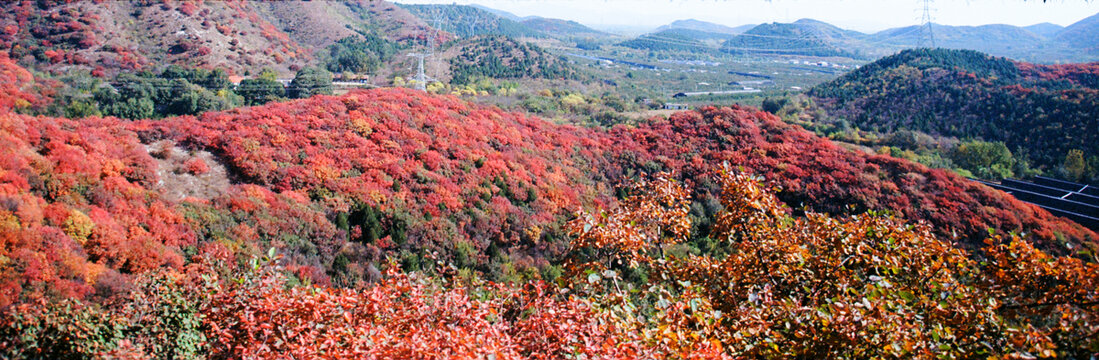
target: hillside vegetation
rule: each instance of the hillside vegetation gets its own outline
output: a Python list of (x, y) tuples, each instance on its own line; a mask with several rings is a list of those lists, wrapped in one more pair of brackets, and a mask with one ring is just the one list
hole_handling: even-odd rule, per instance
[[(437, 259), (499, 279), (553, 278), (568, 241), (562, 226), (576, 207), (614, 204), (615, 186), (648, 172), (674, 171), (697, 186), (691, 212), (697, 223), (693, 247), (708, 248), (717, 191), (708, 179), (714, 164), (728, 163), (765, 176), (771, 184), (783, 187), (777, 197), (797, 209), (844, 215), (874, 209), (895, 209), (907, 219), (929, 221), (942, 236), (955, 236), (964, 247), (979, 248), (988, 228), (1027, 232), (1039, 247), (1058, 252), (1094, 246), (1095, 233), (987, 188), (946, 173), (888, 157), (863, 155), (842, 149), (764, 113), (742, 108), (710, 108), (640, 125), (603, 130), (554, 125), (542, 120), (406, 90), (382, 90), (310, 99), (160, 121), (125, 122), (113, 118), (74, 120), (7, 115), (4, 119), (10, 157), (6, 172), (18, 231), (5, 232), (22, 240), (7, 243), (8, 278), (9, 303), (37, 292), (72, 288), (70, 296), (95, 293), (99, 277), (120, 279), (156, 267), (182, 265), (194, 250), (223, 248), (248, 258), (274, 246), (311, 283), (353, 284), (372, 278), (387, 256), (396, 256), (406, 270), (421, 269)], [(157, 195), (154, 155), (146, 153), (140, 142), (165, 140), (218, 154), (241, 182), (216, 198), (167, 202)], [(48, 253), (54, 261), (37, 261)]]
[(287, 71), (291, 65), (311, 60), (310, 52), (258, 15), (247, 1), (199, 1), (151, 3), (136, 1), (77, 2), (55, 1), (6, 2), (0, 9), (0, 22), (9, 30), (0, 35), (0, 46), (20, 63), (50, 70), (58, 70), (73, 66), (109, 73), (144, 69), (164, 64), (177, 64), (192, 67), (218, 67), (237, 74), (244, 74), (256, 68), (269, 67)]
[(810, 93), (829, 114), (834, 123), (842, 120), (860, 128), (888, 133), (899, 130), (914, 130), (935, 135), (1003, 142), (1017, 157), (1044, 172), (1055, 174), (1073, 150), (1082, 150), (1090, 164), (1083, 174), (1059, 174), (1076, 181), (1096, 181), (1099, 162), (1099, 117), (1099, 68), (1095, 64), (1061, 65), (1037, 65), (1010, 61), (973, 51), (955, 50), (910, 50), (880, 60), (813, 89)]
[[(338, 40), (366, 35), (379, 36), (390, 42), (423, 41), (430, 28), (403, 9), (385, 1), (286, 1), (268, 2), (234, 1), (179, 1), (152, 2), (136, 1), (13, 1), (0, 5), (0, 25), (8, 29), (0, 34), (0, 46), (23, 65), (60, 74), (77, 69), (93, 70), (97, 76), (111, 76), (121, 72), (158, 71), (161, 66), (173, 64), (190, 68), (221, 69), (231, 75), (254, 75), (264, 68), (274, 69), (281, 76), (291, 75), (300, 68), (318, 63), (316, 56)], [(437, 33), (441, 43), (451, 36), (446, 33)]]
[(451, 83), (460, 85), (471, 83), (479, 79), (515, 79), (522, 78), (545, 79), (577, 79), (580, 75), (562, 58), (549, 53), (536, 45), (523, 43), (501, 36), (486, 36), (459, 43), (458, 55), (450, 60), (452, 78)]
[(544, 37), (544, 34), (517, 21), (505, 18), (483, 9), (466, 5), (399, 5), (424, 21), (434, 25), (438, 22), (438, 28), (461, 37), (471, 37), (489, 35), (497, 35), (511, 37)]

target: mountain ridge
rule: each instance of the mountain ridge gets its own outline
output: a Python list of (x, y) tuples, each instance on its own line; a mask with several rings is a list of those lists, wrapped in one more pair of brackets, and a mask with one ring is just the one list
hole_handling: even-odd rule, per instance
[(732, 27), (711, 22), (693, 19), (681, 19), (658, 27), (651, 32), (660, 32), (666, 30), (681, 29), (701, 31), (711, 33), (734, 35), (742, 33), (755, 26), (749, 24)]

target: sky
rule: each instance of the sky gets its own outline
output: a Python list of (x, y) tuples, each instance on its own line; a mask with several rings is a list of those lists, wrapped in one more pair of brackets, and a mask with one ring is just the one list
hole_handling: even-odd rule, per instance
[[(770, 22), (791, 22), (801, 18), (812, 18), (850, 29), (866, 32), (872, 32), (920, 23), (922, 11), (922, 0), (396, 0), (400, 3), (463, 4), (477, 4), (510, 12), (519, 16), (538, 16), (571, 20), (599, 28), (643, 29), (656, 27), (680, 19), (696, 19), (732, 26)], [(960, 0), (937, 0), (931, 4), (933, 21), (938, 24), (959, 25), (1007, 24), (1023, 26), (1046, 22), (1066, 26), (1099, 12), (1099, 1), (1092, 0)]]

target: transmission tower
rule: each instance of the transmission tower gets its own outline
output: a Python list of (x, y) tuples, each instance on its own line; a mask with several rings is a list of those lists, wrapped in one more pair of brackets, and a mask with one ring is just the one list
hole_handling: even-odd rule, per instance
[(435, 49), (439, 36), (442, 23), (444, 20), (441, 14), (437, 12), (433, 13), (432, 29), (428, 40), (428, 45), (429, 49), (428, 56), (432, 56), (434, 60), (431, 64), (432, 68), (431, 74), (438, 75), (439, 71), (438, 57), (435, 57)]
[(921, 22), (919, 35), (917, 43), (917, 48), (932, 48), (936, 47), (932, 28), (932, 7), (931, 7), (933, 0), (922, 0), (922, 13), (920, 21)]
[(417, 74), (415, 78), (415, 89), (423, 91), (426, 91), (426, 83), (430, 80), (435, 80), (425, 75), (424, 62), (425, 57), (429, 57), (433, 54), (417, 53), (412, 53), (407, 55), (410, 57), (414, 57), (418, 58), (418, 65)]

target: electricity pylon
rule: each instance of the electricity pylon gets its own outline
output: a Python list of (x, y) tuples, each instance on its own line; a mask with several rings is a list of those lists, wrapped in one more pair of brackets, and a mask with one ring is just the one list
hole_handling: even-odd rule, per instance
[(922, 12), (920, 30), (917, 43), (917, 47), (922, 48), (932, 48), (936, 47), (932, 27), (931, 4), (934, 0), (922, 0)]
[(411, 53), (407, 56), (418, 58), (418, 65), (417, 74), (415, 78), (416, 83), (415, 85), (415, 89), (423, 91), (426, 91), (426, 85), (427, 81), (435, 79), (426, 76), (424, 66), (424, 61), (425, 57), (433, 56), (432, 54), (416, 53)]

